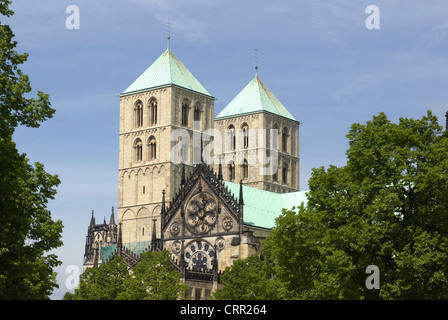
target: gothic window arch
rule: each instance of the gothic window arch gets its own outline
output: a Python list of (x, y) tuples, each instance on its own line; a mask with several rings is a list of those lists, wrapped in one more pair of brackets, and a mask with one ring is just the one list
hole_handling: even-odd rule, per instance
[(233, 125), (229, 125), (227, 129), (228, 131), (228, 136), (230, 143), (230, 150), (228, 151), (235, 151), (236, 147), (236, 138), (235, 127)]
[(157, 101), (155, 98), (151, 98), (149, 102), (149, 124), (152, 125), (156, 125), (157, 123)]
[(142, 148), (143, 145), (141, 139), (137, 138), (134, 143), (134, 159), (137, 163), (138, 162), (142, 161), (142, 157), (143, 153), (142, 154), (143, 149)]
[(201, 120), (201, 111), (202, 111), (199, 103), (197, 103), (194, 108), (194, 121), (200, 122)]
[(287, 151), (288, 153), (288, 138), (289, 136), (287, 127), (284, 127), (282, 131), (282, 151), (286, 153)]
[(233, 161), (231, 161), (228, 165), (228, 178), (230, 181), (234, 181), (235, 179), (235, 165)]
[(283, 163), (282, 170), (282, 182), (285, 184), (289, 183), (288, 182), (288, 165), (285, 161), (285, 163)]
[[(278, 151), (280, 149), (278, 145), (279, 138), (280, 134), (279, 125), (276, 123), (274, 123), (273, 128), (273, 130), (277, 130), (277, 134), (269, 138), (273, 139), (272, 140), (272, 142), (277, 148)], [(269, 149), (271, 145), (269, 143)]]
[(243, 139), (243, 148), (246, 149), (249, 147), (249, 127), (247, 123), (243, 123), (242, 127)]
[(138, 128), (143, 126), (143, 103), (139, 100), (135, 103), (134, 108), (134, 115), (135, 127)]
[(249, 171), (248, 161), (245, 159), (243, 160), (242, 169), (242, 179), (244, 180), (248, 179)]
[(182, 103), (181, 123), (181, 125), (186, 126), (188, 126), (188, 121), (189, 105), (189, 101), (186, 99), (184, 99)]
[(151, 136), (148, 140), (148, 159), (151, 160), (155, 160), (157, 157), (157, 147), (156, 140), (154, 136)]

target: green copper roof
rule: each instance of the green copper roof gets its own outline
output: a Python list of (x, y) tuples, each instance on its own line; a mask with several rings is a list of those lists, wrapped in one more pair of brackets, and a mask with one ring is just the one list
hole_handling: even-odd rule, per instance
[[(135, 254), (139, 256), (142, 253), (146, 250), (151, 246), (151, 241), (141, 241), (143, 242), (123, 243), (123, 248), (126, 248), (130, 250)], [(102, 247), (102, 263), (104, 263), (109, 260), (113, 255), (117, 249), (117, 244), (113, 244), (111, 245)]]
[[(307, 201), (306, 191), (301, 191), (281, 194), (243, 185), (243, 201), (244, 199), (243, 216), (244, 224), (251, 226), (269, 229), (275, 226), (275, 220), (282, 212), (282, 208), (290, 209), (301, 206), (302, 201), (305, 205)], [(224, 181), (230, 192), (234, 194), (238, 199), (240, 184)]]
[(173, 52), (167, 49), (156, 61), (127, 88), (122, 94), (123, 95), (139, 92), (150, 89), (160, 87), (171, 85), (175, 85), (184, 88), (210, 96), (209, 92), (202, 86), (199, 82), (183, 64), (174, 54)]
[(264, 111), (279, 115), (297, 121), (274, 95), (262, 82), (257, 75), (218, 115), (215, 119), (225, 118)]

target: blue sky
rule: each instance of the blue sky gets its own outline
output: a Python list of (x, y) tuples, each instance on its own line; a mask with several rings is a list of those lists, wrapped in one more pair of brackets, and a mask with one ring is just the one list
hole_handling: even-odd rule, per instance
[[(16, 0), (12, 6), (15, 15), (1, 22), (11, 24), (18, 43), (17, 51), (30, 53), (29, 59), (21, 68), (30, 78), (32, 88), (50, 94), (52, 105), (58, 112), (38, 129), (19, 128), (14, 137), (20, 151), (27, 154), (31, 162), (42, 162), (48, 172), (59, 175), (61, 181), (56, 198), (49, 206), (54, 218), (64, 222), (63, 247), (55, 251), (64, 264), (58, 269), (60, 289), (55, 291), (53, 299), (60, 299), (66, 291), (67, 267), (71, 265), (82, 267), (86, 231), (93, 209), (98, 222), (109, 218), (111, 207), (117, 207), (118, 179), (118, 144), (119, 96), (166, 48), (167, 20), (171, 27), (171, 49), (215, 98), (215, 116), (237, 95), (254, 76), (255, 57), (254, 48), (258, 49), (259, 77), (301, 124), (300, 130), (301, 188), (306, 191), (312, 168), (332, 164), (340, 166), (346, 163), (347, 134), (352, 123), (364, 123), (380, 112), (385, 112), (395, 122), (401, 117), (420, 118), (430, 108), (443, 125), (448, 107), (448, 6), (447, 0), (421, 1), (341, 1), (285, 0), (281, 1), (129, 0), (88, 1), (84, 0)], [(366, 29), (366, 6), (374, 4), (380, 9), (380, 30)], [(75, 4), (80, 8), (80, 30), (66, 29), (66, 7)]]

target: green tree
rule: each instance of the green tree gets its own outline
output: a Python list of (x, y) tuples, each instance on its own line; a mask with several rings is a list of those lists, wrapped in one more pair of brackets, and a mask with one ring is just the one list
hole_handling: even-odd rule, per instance
[(122, 292), (126, 290), (126, 283), (129, 277), (130, 277), (127, 264), (124, 261), (120, 256), (117, 256), (107, 263), (103, 264), (98, 268), (88, 268), (80, 276), (79, 288), (75, 289), (74, 295), (65, 295), (63, 300), (118, 300)]
[(183, 297), (186, 292), (187, 288), (181, 279), (181, 274), (170, 266), (170, 260), (168, 251), (159, 252), (155, 251), (142, 253), (139, 262), (132, 269), (129, 273), (128, 266), (120, 256), (115, 257), (110, 261), (103, 264), (98, 268), (88, 268), (81, 274), (80, 279), (79, 288), (75, 289), (74, 294), (66, 293), (63, 300), (175, 300)]
[(168, 251), (165, 250), (160, 252), (156, 251), (142, 253), (139, 262), (132, 270), (132, 277), (129, 277), (126, 282), (126, 290), (118, 298), (128, 300), (175, 300), (183, 297), (186, 293), (187, 287), (181, 280), (181, 274), (170, 266), (170, 259)]
[[(437, 118), (429, 112), (419, 120), (400, 118), (398, 124), (391, 123), (383, 112), (364, 125), (353, 124), (347, 136), (349, 140), (346, 166), (314, 169), (309, 182), (310, 191), (307, 205), (293, 210), (284, 210), (265, 245), (268, 256), (275, 261), (275, 273), (282, 284), (281, 297), (296, 299), (446, 299), (448, 295), (448, 280), (446, 272), (448, 261), (448, 209), (446, 203), (448, 196), (448, 138), (437, 122)], [(366, 284), (366, 268), (370, 265), (376, 265), (380, 271), (380, 289), (367, 289)]]
[[(53, 116), (55, 110), (50, 107), (49, 96), (39, 91), (36, 98), (25, 98), (25, 95), (31, 92), (29, 78), (17, 67), (27, 61), (28, 54), (19, 54), (14, 50), (18, 43), (13, 40), (14, 34), (9, 26), (0, 23), (0, 177), (0, 299), (47, 299), (57, 285), (53, 268), (61, 264), (54, 254), (44, 255), (49, 251), (62, 245), (61, 237), (62, 221), (53, 221), (47, 206), (49, 199), (53, 199), (56, 193), (55, 188), (60, 182), (57, 176), (48, 174), (41, 163), (37, 163), (33, 166), (29, 164), (25, 154), (19, 153), (13, 140), (13, 133), (19, 125), (35, 128), (39, 127), (40, 123)], [(0, 13), (4, 20), (14, 13), (8, 8), (12, 1), (0, 0)]]
[(213, 295), (213, 299), (220, 300), (274, 300), (278, 297), (276, 281), (272, 277), (271, 265), (262, 261), (259, 255), (254, 254), (245, 259), (239, 259), (235, 261), (231, 267), (227, 267), (224, 273), (221, 277), (223, 288), (217, 291)]

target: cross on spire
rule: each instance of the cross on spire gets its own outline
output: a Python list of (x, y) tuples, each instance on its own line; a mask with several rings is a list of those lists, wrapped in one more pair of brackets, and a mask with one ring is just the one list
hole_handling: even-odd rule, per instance
[(169, 52), (170, 48), (170, 41), (171, 25), (170, 20), (168, 19), (166, 28), (168, 36), (167, 34), (167, 49)]
[(258, 53), (258, 49), (256, 48), (255, 47), (254, 52), (255, 58), (254, 56), (255, 62), (255, 68), (256, 72), (255, 76), (258, 77), (258, 64), (259, 60)]

